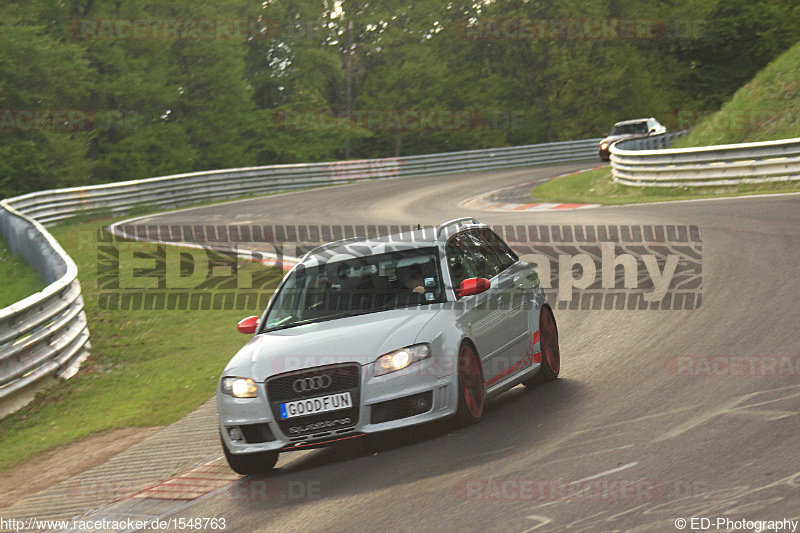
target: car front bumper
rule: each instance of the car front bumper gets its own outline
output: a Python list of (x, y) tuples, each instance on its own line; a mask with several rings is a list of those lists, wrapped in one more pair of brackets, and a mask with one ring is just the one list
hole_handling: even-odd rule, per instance
[[(286, 451), (311, 447), (316, 443), (342, 440), (351, 436), (373, 433), (425, 423), (452, 415), (456, 412), (458, 401), (458, 377), (456, 373), (440, 374), (441, 361), (434, 357), (413, 364), (402, 370), (376, 377), (372, 375), (372, 364), (361, 366), (359, 395), (358, 420), (355, 424), (344, 425), (340, 428), (330, 427), (299, 436), (288, 435), (282, 430), (268, 401), (266, 382), (257, 383), (257, 398), (237, 398), (217, 391), (217, 408), (220, 432), (223, 440), (231, 454), (244, 454), (271, 451)], [(273, 439), (262, 442), (231, 441), (230, 428), (254, 427), (265, 425), (269, 428), (268, 436)], [(430, 407), (419, 413), (404, 411), (402, 407), (406, 398), (425, 398)], [(401, 415), (397, 418), (377, 422), (373, 419), (385, 420), (387, 411), (389, 417)], [(336, 411), (330, 411), (330, 419), (336, 419)]]

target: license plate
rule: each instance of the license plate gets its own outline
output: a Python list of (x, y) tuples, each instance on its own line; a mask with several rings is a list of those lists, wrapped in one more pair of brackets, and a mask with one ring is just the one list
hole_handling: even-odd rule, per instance
[(344, 392), (321, 397), (307, 399), (282, 403), (280, 405), (280, 415), (282, 419), (304, 416), (350, 408), (352, 407), (352, 401), (350, 392)]

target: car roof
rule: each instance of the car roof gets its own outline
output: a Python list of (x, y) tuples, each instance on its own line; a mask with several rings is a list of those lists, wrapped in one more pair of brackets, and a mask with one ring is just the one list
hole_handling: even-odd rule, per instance
[(350, 238), (324, 244), (311, 250), (299, 262), (308, 268), (328, 261), (336, 256), (364, 257), (396, 251), (422, 248), (437, 247), (444, 244), (451, 235), (469, 229), (486, 228), (490, 226), (478, 222), (473, 219), (469, 222), (464, 219), (457, 219), (435, 227), (419, 227), (402, 232), (373, 238)]
[(648, 118), (633, 119), (622, 121), (616, 122), (615, 125), (624, 125), (641, 122), (646, 121), (653, 119), (653, 116)]

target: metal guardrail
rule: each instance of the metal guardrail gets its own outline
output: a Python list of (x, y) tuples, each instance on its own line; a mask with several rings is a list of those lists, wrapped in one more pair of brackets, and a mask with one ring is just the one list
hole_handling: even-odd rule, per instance
[(563, 162), (596, 157), (600, 138), (525, 146), (379, 159), (271, 166), (201, 172), (101, 185), (36, 192), (0, 201), (0, 228), (13, 253), (20, 255), (50, 284), (40, 292), (10, 306), (0, 310), (0, 405), (49, 376), (69, 377), (76, 372), (90, 345), (76, 265), (44, 227), (86, 213), (122, 214), (143, 207), (149, 211), (200, 202), (371, 179), (398, 178), (514, 167)]
[(746, 143), (682, 149), (667, 149), (673, 141), (685, 133), (679, 132), (662, 136), (619, 142), (611, 148), (611, 164), (614, 181), (621, 184), (634, 186), (683, 187), (701, 187), (800, 180), (800, 138), (754, 143)]
[(9, 205), (9, 200), (0, 201), (0, 230), (12, 253), (24, 258), (48, 284), (42, 291), (0, 310), (0, 416), (21, 407), (41, 382), (54, 376), (65, 378), (71, 377), (88, 354), (89, 335), (76, 265), (51, 235), (36, 221), (20, 213)]
[(473, 171), (571, 161), (595, 156), (599, 139), (583, 140), (514, 147), (393, 158), (269, 166), (193, 173), (109, 184), (31, 193), (11, 200), (15, 208), (45, 225), (51, 224), (73, 217), (82, 211), (107, 210), (112, 214), (127, 212), (141, 206), (151, 209), (155, 207), (166, 208), (202, 201), (217, 200), (255, 194), (266, 194), (283, 190), (320, 186), (367, 179), (408, 177), (468, 171)]

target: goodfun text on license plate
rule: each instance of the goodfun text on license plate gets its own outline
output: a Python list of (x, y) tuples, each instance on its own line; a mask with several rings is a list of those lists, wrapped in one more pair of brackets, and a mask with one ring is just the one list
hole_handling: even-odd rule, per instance
[(344, 392), (321, 397), (307, 399), (283, 403), (280, 404), (280, 413), (281, 419), (285, 419), (299, 416), (303, 416), (344, 409), (352, 407), (352, 402), (350, 392)]

